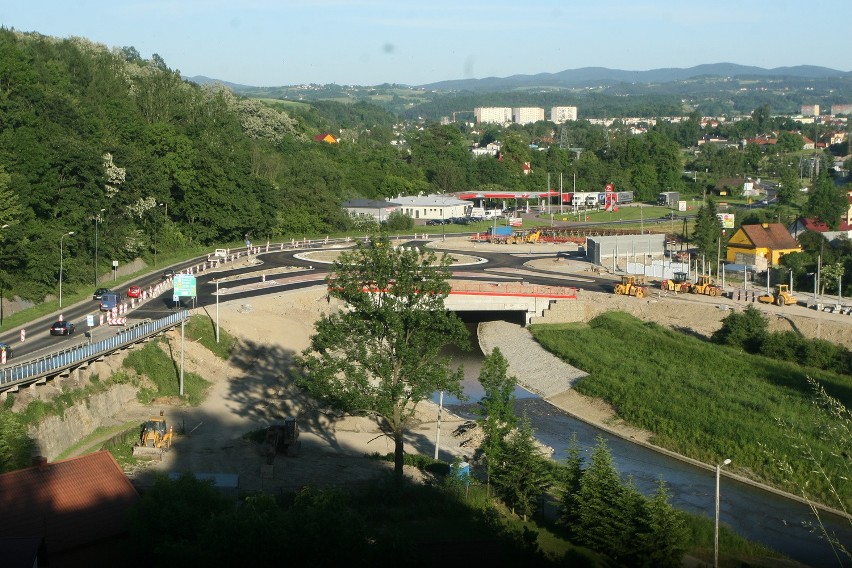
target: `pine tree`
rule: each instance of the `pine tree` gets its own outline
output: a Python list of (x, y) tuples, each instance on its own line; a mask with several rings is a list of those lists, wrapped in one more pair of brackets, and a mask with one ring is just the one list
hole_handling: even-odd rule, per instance
[(582, 460), (577, 436), (575, 432), (571, 437), (563, 465), (560, 469), (560, 488), (562, 492), (561, 504), (562, 508), (561, 520), (569, 534), (573, 534), (575, 528), (579, 521), (578, 511), (579, 507), (578, 493), (580, 489), (580, 482), (582, 474)]
[(671, 506), (668, 499), (668, 493), (664, 481), (660, 479), (657, 490), (647, 504), (648, 524), (648, 533), (644, 536), (645, 554), (642, 562), (642, 566), (664, 568), (681, 566), (689, 536), (689, 532), (682, 514)]
[(623, 508), (624, 502), (623, 498), (624, 488), (604, 439), (600, 437), (597, 445), (592, 452), (589, 467), (585, 469), (580, 480), (577, 514), (579, 522), (575, 530), (578, 543), (608, 554), (618, 561), (621, 555), (622, 536), (624, 529)]
[(703, 254), (710, 265), (715, 265), (719, 250), (720, 240), (722, 236), (722, 224), (720, 220), (717, 216), (717, 209), (715, 204), (710, 198), (700, 207), (696, 217), (695, 227), (693, 233), (693, 241), (696, 247)]
[(484, 433), (484, 439), (481, 447), (485, 456), (489, 485), (491, 475), (492, 465), (500, 463), (505, 449), (507, 435), (517, 426), (517, 418), (514, 412), (516, 378), (507, 376), (508, 362), (497, 347), (490, 354), (485, 356), (482, 365), (479, 378), (484, 390), (484, 395), (480, 402), (479, 412), (482, 417), (478, 422)]
[(547, 460), (540, 452), (536, 444), (532, 427), (528, 417), (525, 413), (520, 422), (520, 428), (506, 438), (506, 446), (502, 461), (493, 470), (494, 483), (505, 502), (526, 521), (528, 516), (535, 512), (537, 501), (551, 483)]

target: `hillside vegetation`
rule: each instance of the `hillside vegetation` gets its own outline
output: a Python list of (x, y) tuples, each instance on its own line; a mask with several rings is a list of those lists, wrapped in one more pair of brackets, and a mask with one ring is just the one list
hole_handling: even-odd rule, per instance
[[(852, 404), (852, 379), (848, 376), (750, 354), (679, 333), (614, 311), (600, 316), (585, 324), (535, 325), (530, 328), (537, 341), (564, 360), (590, 374), (575, 386), (580, 393), (608, 401), (625, 421), (654, 433), (655, 444), (707, 463), (716, 463), (730, 457), (733, 471), (799, 495), (804, 487), (811, 498), (835, 508), (852, 502), (852, 487), (844, 478), (848, 475), (847, 436), (832, 434), (843, 422), (838, 417), (815, 407), (811, 377), (848, 409)], [(792, 442), (794, 438), (820, 460), (819, 465), (799, 455)], [(789, 459), (789, 468), (778, 466)], [(813, 473), (817, 466), (825, 475)]]

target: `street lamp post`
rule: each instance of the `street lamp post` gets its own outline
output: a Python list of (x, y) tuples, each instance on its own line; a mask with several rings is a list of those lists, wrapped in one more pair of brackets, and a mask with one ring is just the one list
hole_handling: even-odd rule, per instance
[(60, 262), (59, 285), (59, 307), (62, 308), (62, 291), (63, 269), (63, 242), (65, 236), (72, 236), (75, 234), (73, 230), (62, 235), (60, 239)]
[[(3, 283), (0, 279), (0, 326), (3, 322)], [(3, 224), (0, 228), (0, 230), (4, 230), (10, 226), (7, 224)]]
[(722, 463), (716, 465), (715, 505), (714, 545), (714, 568), (718, 568), (719, 564), (719, 528), (720, 506), (720, 477), (721, 467), (725, 466), (731, 463), (731, 459), (725, 459)]
[(100, 215), (107, 210), (103, 207), (95, 216), (95, 254), (94, 265), (95, 287), (97, 288), (99, 282), (98, 273), (98, 228), (100, 220)]

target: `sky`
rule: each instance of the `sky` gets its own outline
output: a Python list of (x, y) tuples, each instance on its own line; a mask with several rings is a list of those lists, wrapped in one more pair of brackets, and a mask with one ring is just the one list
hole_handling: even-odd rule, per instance
[(0, 5), (0, 27), (62, 38), (81, 37), (112, 47), (134, 46), (145, 60), (157, 53), (169, 67), (188, 77), (201, 76), (249, 86), (280, 86), (306, 84), (373, 85), (385, 83), (420, 85), (447, 80), (552, 73), (589, 66), (636, 71), (724, 62), (768, 68), (799, 65), (818, 65), (842, 71), (852, 71), (852, 0), (700, 0), (242, 0), (4, 0)]

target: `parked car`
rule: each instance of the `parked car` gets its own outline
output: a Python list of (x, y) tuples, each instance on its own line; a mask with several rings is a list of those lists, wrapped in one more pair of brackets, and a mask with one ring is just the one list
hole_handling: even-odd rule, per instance
[(170, 269), (171, 270), (165, 270), (162, 274), (161, 278), (164, 280), (173, 278), (176, 274), (175, 271)]
[(137, 285), (133, 285), (128, 288), (127, 295), (128, 298), (141, 298), (142, 294), (142, 288)]
[(92, 297), (93, 300), (100, 300), (103, 294), (112, 292), (109, 288), (97, 288)]
[(426, 225), (432, 226), (436, 226), (443, 225), (447, 222), (441, 219), (430, 219), (426, 221)]
[(6, 343), (0, 342), (0, 351), (5, 351), (6, 355), (6, 360), (8, 361), (12, 356), (13, 351), (11, 345), (10, 345)]
[(50, 335), (72, 335), (75, 331), (75, 325), (68, 321), (58, 321), (53, 324), (50, 329)]

